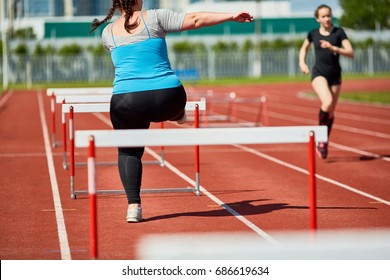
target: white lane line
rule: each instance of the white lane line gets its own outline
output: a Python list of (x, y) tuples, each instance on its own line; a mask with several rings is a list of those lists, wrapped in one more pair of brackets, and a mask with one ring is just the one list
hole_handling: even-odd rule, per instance
[[(330, 142), (330, 145), (338, 149), (347, 151), (363, 155), (368, 156), (387, 161), (390, 161), (390, 157), (376, 154), (364, 151), (354, 148), (332, 142)], [(363, 134), (371, 136), (374, 136), (387, 139), (390, 139), (390, 134), (388, 134), (355, 128), (353, 128), (346, 126), (334, 124), (334, 128), (342, 130), (352, 132), (359, 134)], [(301, 124), (301, 123), (308, 124), (313, 124), (315, 121), (302, 118), (279, 113), (272, 112), (268, 114), (274, 118), (291, 121)], [(246, 112), (254, 113), (254, 110), (251, 111), (249, 107)]]
[[(362, 129), (338, 124), (334, 124), (333, 128), (344, 131), (371, 136), (377, 137), (379, 138), (390, 139), (390, 134), (386, 133), (378, 132), (370, 130)], [(318, 121), (315, 120), (293, 116), (292, 115), (274, 112), (268, 112), (268, 116), (274, 118), (284, 120), (291, 121), (299, 123), (310, 124), (312, 125)], [(248, 107), (245, 111), (246, 113), (250, 113), (254, 114), (257, 113), (257, 110), (249, 108)]]
[[(308, 171), (304, 169), (275, 158), (253, 149), (245, 146), (235, 144), (231, 145), (245, 151), (256, 155), (281, 165), (297, 171), (302, 173), (308, 175)], [(368, 198), (373, 199), (373, 200), (390, 206), (390, 202), (375, 196), (359, 190), (342, 183), (336, 181), (321, 175), (316, 174), (316, 178), (345, 189)], [(376, 158), (385, 160), (389, 162), (389, 157), (384, 157), (355, 149), (347, 147), (342, 145), (334, 144), (338, 148), (365, 155), (372, 156)], [(111, 125), (110, 121), (103, 115), (100, 119), (104, 121), (105, 118), (107, 124)], [(223, 207), (220, 203), (216, 201), (219, 198), (212, 199), (210, 196), (210, 199)], [(203, 188), (201, 188), (203, 192), (207, 195), (208, 191)], [(188, 180), (191, 180), (191, 185), (192, 183), (194, 187), (195, 182), (190, 179), (187, 176)], [(178, 173), (176, 173), (181, 177), (179, 173), (182, 173), (176, 169)], [(151, 149), (147, 149), (147, 152), (150, 153)], [(154, 157), (159, 155), (155, 154)], [(229, 208), (233, 211), (235, 210)], [(228, 210), (230, 213), (234, 214)]]
[[(274, 245), (279, 246), (280, 244), (268, 234), (259, 228), (226, 204), (213, 195), (202, 186), (200, 186), (200, 190), (210, 199), (230, 213), (235, 217), (246, 225), (269, 242)], [(390, 206), (390, 202), (347, 185), (339, 182), (318, 174), (316, 174), (316, 178), (337, 186), (345, 189), (357, 194), (371, 199), (377, 202), (385, 204)], [(250, 148), (240, 145), (235, 144), (231, 145), (245, 151), (256, 155), (281, 165), (297, 171), (306, 175), (308, 175), (308, 171), (304, 169), (275, 158)], [(180, 171), (167, 161), (165, 160), (166, 167), (193, 186), (195, 187), (195, 181), (191, 179)], [(160, 156), (153, 151), (149, 148), (146, 148), (146, 152), (148, 153), (158, 160), (160, 160)], [(107, 124), (111, 125), (110, 121), (104, 116), (98, 117)]]
[[(348, 151), (350, 152), (359, 154), (390, 162), (390, 157), (376, 154), (368, 152), (354, 148), (332, 142), (330, 142), (330, 145), (338, 149)], [(301, 118), (293, 118), (295, 117), (279, 114), (278, 113), (279, 118), (281, 118), (285, 120), (294, 120), (299, 123), (303, 123), (312, 124), (313, 122), (309, 120)], [(109, 126), (112, 127), (111, 123), (108, 118), (104, 115), (100, 113), (94, 113), (94, 115), (105, 123)], [(272, 113), (274, 118), (276, 113)], [(386, 138), (390, 135), (386, 134), (385, 137)], [(240, 120), (243, 121), (245, 120)], [(374, 135), (377, 136), (379, 135)]]
[[(206, 195), (209, 199), (213, 201), (218, 205), (223, 208), (244, 224), (262, 237), (270, 243), (275, 246), (280, 246), (280, 244), (268, 234), (264, 231), (248, 220), (239, 213), (230, 207), (225, 203), (216, 197), (208, 191), (202, 186), (200, 186), (200, 191)], [(164, 163), (166, 167), (178, 176), (190, 184), (195, 187), (196, 182), (183, 173), (171, 164), (165, 159)], [(161, 160), (159, 155), (149, 148), (145, 148), (146, 152), (148, 153), (156, 159)]]
[(385, 161), (389, 161), (390, 163), (390, 157), (386, 156), (379, 155), (372, 153), (364, 151), (351, 147), (331, 142), (330, 141), (329, 145), (338, 149), (341, 150), (349, 151), (350, 152), (359, 154), (370, 157), (378, 159), (381, 159)]
[[(302, 173), (308, 175), (308, 171), (307, 170), (297, 166), (288, 163), (270, 156), (251, 148), (244, 146), (236, 144), (233, 145), (233, 146), (253, 154), (271, 161), (281, 165)], [(369, 198), (373, 200), (390, 206), (390, 202), (375, 196), (359, 190), (350, 186), (347, 185), (334, 180), (321, 175), (316, 174), (316, 178), (345, 189), (365, 197)]]
[[(359, 115), (337, 111), (336, 116), (337, 114), (337, 119), (342, 119), (353, 120), (363, 122), (378, 124), (386, 125), (390, 125), (390, 120), (384, 119), (383, 118), (369, 117), (365, 115)], [(285, 110), (286, 110), (287, 107), (289, 111), (302, 113), (312, 109), (313, 108), (312, 106), (304, 105), (293, 105), (292, 103), (284, 102), (280, 100), (276, 103), (272, 103), (272, 108), (277, 108)]]
[(12, 89), (8, 91), (0, 100), (0, 108), (7, 102), (9, 98), (13, 95), (14, 91)]
[[(201, 185), (199, 187), (201, 192), (205, 194), (209, 199), (213, 201), (218, 205), (223, 208), (231, 214), (236, 218), (247, 226), (266, 240), (275, 246), (280, 246), (280, 244), (268, 234), (264, 231), (248, 220), (226, 204), (220, 200), (208, 191)], [(166, 167), (178, 176), (190, 184), (194, 187), (196, 186), (196, 182), (183, 173), (171, 164), (165, 159), (164, 162), (165, 167)], [(145, 151), (157, 160), (161, 161), (161, 157), (156, 153), (152, 150), (146, 146)], [(98, 118), (111, 127), (111, 121), (105, 116), (101, 114), (95, 114)]]
[(390, 134), (387, 133), (377, 132), (369, 130), (357, 128), (352, 127), (338, 124), (335, 124), (333, 127), (340, 130), (345, 131), (351, 132), (353, 133), (366, 135), (370, 136), (374, 136), (379, 138), (390, 139)]
[(71, 260), (71, 256), (70, 251), (64, 217), (59, 192), (58, 184), (56, 176), (52, 152), (51, 147), (51, 142), (49, 136), (47, 124), (45, 117), (45, 113), (42, 96), (42, 92), (41, 89), (38, 93), (38, 99), (40, 116), (43, 134), (46, 156), (47, 160), (53, 198), (55, 213), (56, 217), (58, 234), (60, 246), (61, 256), (62, 260)]
[[(32, 153), (8, 153), (0, 154), (0, 158), (15, 158), (36, 157), (46, 157), (46, 153), (34, 153), (30, 152)], [(63, 153), (53, 153), (53, 155), (58, 156), (63, 156)]]
[[(338, 124), (334, 124), (333, 128), (344, 131), (371, 136), (374, 136), (379, 138), (390, 139), (390, 134), (378, 132), (373, 131), (364, 129), (356, 128), (348, 126)], [(290, 115), (280, 113), (272, 112), (268, 112), (269, 116), (274, 118), (291, 121), (294, 121), (298, 123), (303, 123), (312, 124), (315, 122), (314, 121), (299, 117), (295, 117)]]

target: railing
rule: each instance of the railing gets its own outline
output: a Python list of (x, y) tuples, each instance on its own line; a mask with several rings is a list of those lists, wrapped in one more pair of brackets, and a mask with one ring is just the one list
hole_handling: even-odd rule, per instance
[[(171, 64), (174, 70), (196, 70), (200, 79), (211, 79), (235, 77), (251, 77), (272, 75), (295, 76), (300, 74), (298, 63), (298, 50), (291, 48), (274, 50), (263, 50), (259, 56), (252, 52), (229, 52), (221, 53), (209, 52), (202, 54), (187, 53), (183, 54), (170, 53)], [(39, 57), (27, 56), (23, 57), (14, 55), (10, 56), (8, 60), (9, 67), (8, 72), (9, 83), (25, 83), (29, 85), (36, 83), (67, 82), (83, 82), (108, 81), (114, 78), (114, 69), (108, 52), (105, 56), (94, 57), (89, 54), (68, 57), (58, 56), (49, 56)], [(390, 49), (372, 47), (367, 49), (356, 49), (354, 61), (341, 56), (341, 62), (344, 73), (359, 74), (374, 74), (390, 72)], [(309, 52), (307, 59), (308, 64), (312, 65), (314, 59), (313, 52)], [(3, 77), (2, 59), (0, 60), (0, 81)]]

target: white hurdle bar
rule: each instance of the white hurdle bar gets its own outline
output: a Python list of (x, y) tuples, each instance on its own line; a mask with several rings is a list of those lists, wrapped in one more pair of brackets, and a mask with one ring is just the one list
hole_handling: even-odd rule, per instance
[(109, 103), (111, 99), (112, 95), (113, 94), (91, 94), (89, 95), (85, 94), (83, 95), (59, 95), (55, 96), (56, 102), (58, 104), (63, 103), (64, 100), (65, 102), (66, 103)]
[[(60, 103), (63, 104), (78, 104), (101, 103), (105, 103), (109, 104), (112, 96), (112, 94), (102, 94), (104, 93), (98, 95), (96, 94), (70, 95), (59, 95), (55, 96), (55, 101), (58, 105)], [(67, 146), (66, 139), (66, 119), (64, 111), (62, 110), (61, 118), (62, 130), (62, 141), (64, 158), (63, 161), (63, 168), (67, 170), (66, 157)], [(55, 110), (51, 113), (53, 114), (52, 118), (55, 123)], [(102, 109), (102, 111), (94, 111), (95, 113), (100, 112), (109, 112), (105, 110), (107, 109)], [(93, 106), (90, 108), (94, 108)]]
[[(56, 113), (56, 96), (66, 96), (89, 95), (112, 95), (112, 87), (88, 87), (86, 88), (48, 88), (46, 91), (46, 95), (51, 98), (51, 104), (52, 126), (52, 146), (53, 148), (57, 147), (56, 136), (56, 129), (55, 125)], [(62, 104), (62, 100), (58, 102)], [(93, 100), (88, 102), (94, 102)]]
[[(62, 103), (62, 135), (63, 157), (63, 168), (67, 170), (68, 166), (66, 156), (67, 155), (66, 122), (66, 113), (69, 113), (71, 106), (73, 109), (73, 113), (100, 113), (109, 112), (110, 100), (112, 95), (108, 96), (102, 95), (94, 96), (81, 95), (79, 96), (56, 96), (56, 103)], [(195, 111), (194, 105), (197, 103), (200, 111), (205, 111), (206, 109), (205, 101), (192, 101), (186, 103), (186, 111)], [(163, 124), (161, 122), (161, 128), (163, 128)], [(88, 101), (90, 103), (82, 103)], [(73, 101), (74, 103), (69, 102)]]
[(54, 94), (55, 95), (67, 95), (94, 94), (112, 94), (113, 88), (111, 87), (83, 87), (79, 88), (47, 88), (46, 93), (47, 96), (50, 97)]
[[(76, 131), (76, 139), (75, 143), (76, 147), (80, 147), (88, 148), (88, 190), (89, 194), (91, 211), (91, 222), (90, 226), (91, 234), (91, 242), (90, 246), (92, 258), (97, 259), (97, 230), (96, 197), (97, 192), (96, 183), (96, 176), (95, 155), (97, 147), (122, 147), (165, 146), (212, 145), (235, 144), (276, 144), (299, 143), (308, 143), (309, 147), (308, 157), (309, 161), (309, 200), (310, 222), (310, 229), (314, 234), (317, 230), (316, 209), (316, 191), (315, 168), (315, 142), (328, 142), (327, 130), (327, 126), (298, 126), (290, 127), (271, 127), (229, 128), (200, 128), (178, 129), (156, 130), (86, 130)], [(197, 191), (199, 191), (199, 173), (196, 177), (197, 183)]]
[[(75, 164), (75, 152), (74, 137), (75, 139), (74, 113), (87, 113), (110, 112), (110, 103), (85, 104), (79, 103), (81, 104), (62, 104), (62, 112), (63, 116), (69, 112), (69, 159), (70, 181), (70, 190), (72, 199), (76, 199), (76, 195), (86, 193), (83, 191), (75, 191), (75, 165), (84, 165), (81, 163)], [(195, 127), (198, 127), (197, 119), (199, 118), (199, 111), (206, 111), (206, 101), (187, 101), (185, 108), (185, 112), (194, 111), (196, 116)], [(63, 137), (64, 141), (63, 168), (66, 169), (68, 168), (68, 164), (66, 158), (67, 148), (66, 141), (66, 125), (63, 121), (63, 128), (64, 126), (63, 132), (65, 136)], [(160, 146), (161, 148), (161, 159), (157, 161), (148, 162), (144, 162), (144, 164), (159, 164), (162, 168), (165, 165), (164, 160), (164, 146)], [(102, 165), (116, 165), (118, 162), (112, 163), (114, 162), (109, 163), (99, 163)], [(161, 130), (165, 127), (162, 121), (160, 125)], [(121, 193), (124, 191), (111, 191), (111, 193)], [(157, 192), (154, 189), (153, 192)], [(198, 153), (200, 151), (195, 151)], [(106, 193), (109, 191), (105, 191)]]

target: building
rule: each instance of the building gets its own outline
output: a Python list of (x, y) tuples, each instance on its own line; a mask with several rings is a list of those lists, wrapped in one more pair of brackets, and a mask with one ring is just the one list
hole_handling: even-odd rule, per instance
[[(4, 6), (7, 7), (11, 2), (14, 6), (13, 11), (15, 19), (26, 17), (32, 18), (37, 17), (63, 17), (92, 16), (105, 15), (110, 7), (111, 5), (111, 1), (103, 0), (4, 0)], [(155, 8), (159, 7), (159, 0), (147, 0), (144, 7), (151, 8)]]
[[(195, 0), (144, 0), (145, 9), (152, 8), (164, 8), (187, 12), (204, 10), (217, 11), (240, 11), (243, 7), (252, 13), (257, 20), (256, 24), (238, 25), (230, 22), (220, 25), (173, 35), (172, 37), (212, 36), (214, 37), (219, 35), (228, 36), (253, 36), (255, 33), (268, 34), (275, 36), (288, 33), (296, 34), (295, 33), (305, 32), (316, 23), (312, 16), (305, 18), (296, 18), (292, 15), (290, 1), (284, 0), (241, 1)], [(90, 24), (95, 17), (102, 19), (110, 7), (112, 1), (102, 0), (5, 0), (6, 2), (13, 1), (16, 12), (13, 26), (15, 29), (32, 26), (39, 40), (47, 40), (67, 38), (88, 38), (98, 37), (103, 28), (92, 34), (90, 32)]]
[[(183, 40), (202, 41), (212, 45), (218, 39), (228, 40), (242, 40), (248, 38), (256, 40), (260, 33), (263, 39), (270, 40), (281, 37), (287, 39), (305, 36), (309, 30), (319, 26), (313, 16), (314, 7), (318, 4), (318, 0), (254, 0), (250, 1), (224, 0), (144, 0), (144, 8), (166, 8), (185, 12), (205, 10), (216, 11), (238, 11), (244, 8), (254, 14), (256, 23), (241, 25), (229, 22), (216, 26), (174, 34), (170, 34), (168, 40)], [(15, 4), (12, 12), (15, 18), (13, 22), (7, 19), (1, 24), (2, 28), (7, 28), (11, 22), (15, 29), (32, 27), (39, 41), (44, 43), (48, 41), (68, 41), (84, 39), (95, 39), (100, 37), (101, 28), (94, 33), (90, 33), (90, 24), (94, 18), (102, 19), (110, 7), (112, 1), (102, 0), (3, 0), (5, 8), (11, 1)], [(350, 29), (349, 34), (352, 39), (361, 40), (368, 38), (378, 39), (389, 38), (389, 34), (382, 32), (354, 32)], [(337, 19), (341, 14), (340, 6), (336, 6), (334, 13), (336, 26)], [(337, 0), (328, 0), (329, 4)], [(8, 9), (6, 15), (10, 14)]]

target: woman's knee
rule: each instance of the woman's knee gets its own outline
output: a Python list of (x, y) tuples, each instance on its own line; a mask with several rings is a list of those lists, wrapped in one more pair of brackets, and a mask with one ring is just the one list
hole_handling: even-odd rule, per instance
[(321, 102), (321, 107), (323, 111), (328, 112), (333, 106), (334, 101), (334, 97), (328, 85), (327, 80), (323, 77), (317, 77), (312, 81), (312, 85), (314, 90), (318, 96)]

